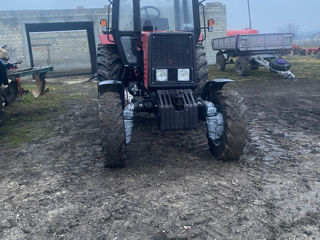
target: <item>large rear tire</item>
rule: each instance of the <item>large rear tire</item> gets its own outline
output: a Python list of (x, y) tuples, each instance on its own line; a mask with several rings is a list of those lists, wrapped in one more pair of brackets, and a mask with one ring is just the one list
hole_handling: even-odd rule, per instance
[(196, 45), (195, 56), (195, 62), (196, 78), (197, 86), (196, 90), (196, 94), (198, 97), (201, 93), (203, 88), (208, 80), (208, 68), (207, 64), (208, 64), (205, 51), (203, 46), (199, 44)]
[[(102, 146), (105, 157), (105, 166), (111, 168), (119, 168), (125, 166), (126, 154), (126, 144), (124, 120), (121, 96), (118, 92), (104, 92), (99, 97), (99, 114), (102, 138)], [(98, 57), (97, 61), (98, 65), (97, 73), (98, 81), (101, 82), (107, 80), (118, 80), (123, 69), (120, 55), (115, 45), (100, 45), (98, 48)]]
[(100, 45), (98, 46), (97, 69), (97, 75), (99, 82), (106, 80), (118, 80), (120, 77), (121, 72), (123, 71), (123, 65), (121, 59), (121, 57), (119, 53), (116, 45)]
[(224, 90), (220, 90), (215, 94), (214, 99), (210, 100), (215, 104), (219, 112), (223, 113), (224, 123), (224, 130), (223, 134), (219, 140), (214, 142), (210, 139), (208, 139), (210, 150), (217, 160), (222, 160), (227, 161), (238, 160), (243, 153), (247, 140), (248, 130), (247, 109), (243, 102), (243, 98), (236, 91)]

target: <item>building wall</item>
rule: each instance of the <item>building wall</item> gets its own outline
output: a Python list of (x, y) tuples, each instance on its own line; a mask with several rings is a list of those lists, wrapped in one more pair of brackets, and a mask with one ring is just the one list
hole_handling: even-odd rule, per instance
[[(99, 23), (101, 18), (106, 18), (107, 12), (105, 7), (100, 9), (84, 9), (62, 10), (30, 11), (0, 11), (0, 45), (7, 45), (12, 48), (15, 48), (17, 52), (17, 58), (24, 61), (22, 67), (31, 67), (26, 33), (25, 24), (36, 23), (73, 22), (89, 21), (94, 23), (94, 27), (96, 46), (99, 42), (99, 34), (100, 30)], [(31, 41), (33, 45), (34, 60), (36, 65), (52, 64), (56, 65), (57, 70), (77, 71), (79, 68), (86, 69), (90, 65), (84, 62), (91, 60), (88, 58), (86, 34), (82, 32), (68, 32), (63, 33), (59, 32), (52, 32), (50, 33), (31, 33)], [(204, 43), (208, 57), (209, 63), (215, 63), (215, 54), (211, 48), (211, 38), (226, 36), (226, 5), (219, 3), (207, 3), (205, 7), (206, 11), (206, 19), (215, 18), (215, 31), (212, 33), (207, 33), (207, 39)], [(78, 47), (73, 44), (78, 42)], [(200, 16), (202, 21), (202, 10)], [(73, 50), (78, 48), (78, 52)], [(63, 63), (68, 61), (68, 65)]]
[[(23, 64), (19, 67), (30, 67), (30, 61), (26, 30), (25, 25), (35, 23), (50, 23), (73, 22), (93, 22), (94, 24), (95, 42), (99, 43), (99, 23), (101, 18), (105, 18), (107, 14), (107, 9), (85, 9), (63, 10), (28, 11), (0, 11), (0, 45), (6, 45), (17, 50), (17, 58), (23, 61)], [(83, 57), (79, 57), (78, 53), (67, 51), (70, 50), (73, 43), (79, 42), (79, 51), (83, 52), (82, 46), (86, 48), (87, 40), (83, 33), (78, 32), (79, 35), (70, 33), (53, 32), (49, 33), (31, 33), (31, 41), (37, 45), (32, 49), (35, 50), (34, 55), (38, 60), (37, 64), (39, 64), (40, 58), (46, 61), (42, 65), (48, 62), (48, 50), (57, 55), (50, 60), (55, 60), (59, 71), (59, 65), (63, 67), (63, 61), (65, 61), (67, 55), (69, 55), (68, 62), (71, 56), (73, 56), (72, 62), (75, 62), (74, 66), (79, 66), (85, 61)], [(69, 64), (70, 69), (65, 70), (71, 71), (78, 70), (75, 69)], [(50, 40), (45, 40), (43, 36), (50, 37), (54, 37)], [(67, 46), (64, 46), (63, 41), (68, 42)], [(86, 59), (90, 64), (90, 59)], [(47, 42), (51, 40), (51, 44)]]
[[(22, 37), (25, 30), (24, 26), (20, 24), (18, 24), (17, 19), (13, 18), (8, 18), (4, 19), (2, 18), (2, 14), (0, 12), (0, 45), (7, 45), (10, 47), (15, 49), (19, 60), (20, 59), (21, 59), (25, 61), (27, 57), (25, 50), (25, 43), (23, 37)], [(25, 66), (29, 66), (28, 64), (24, 63)]]
[(34, 62), (35, 66), (44, 65), (54, 65), (55, 72), (59, 73), (62, 72), (85, 73), (90, 73), (91, 69), (89, 49), (88, 42), (87, 33), (85, 30), (79, 31), (57, 32), (43, 32), (31, 33), (31, 39)]
[[(215, 23), (214, 30), (213, 32), (207, 32), (207, 36), (205, 42), (204, 40), (204, 44), (206, 51), (207, 57), (209, 64), (215, 64), (216, 62), (216, 54), (217, 53), (212, 50), (211, 41), (212, 39), (221, 37), (225, 37), (227, 32), (227, 24), (226, 9), (226, 5), (223, 4), (219, 2), (216, 2), (212, 3), (207, 3), (205, 6), (205, 14), (206, 20), (210, 19), (214, 19)], [(202, 12), (200, 9), (200, 17), (202, 17)]]

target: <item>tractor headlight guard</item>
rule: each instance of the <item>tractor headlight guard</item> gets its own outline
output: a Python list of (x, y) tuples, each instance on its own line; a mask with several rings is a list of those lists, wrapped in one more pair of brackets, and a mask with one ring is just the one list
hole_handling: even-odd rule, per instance
[(190, 69), (178, 69), (178, 81), (190, 81)]
[(168, 69), (156, 69), (156, 80), (159, 82), (163, 82), (168, 81)]

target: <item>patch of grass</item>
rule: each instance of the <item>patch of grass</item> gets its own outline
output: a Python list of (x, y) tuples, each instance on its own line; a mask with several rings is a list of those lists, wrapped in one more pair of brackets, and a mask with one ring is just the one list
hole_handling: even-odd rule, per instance
[[(294, 75), (299, 79), (307, 79), (320, 80), (320, 59), (318, 59), (314, 56), (287, 56), (284, 58), (292, 64), (291, 70)], [(272, 73), (264, 67), (260, 67), (259, 70), (250, 70), (249, 76), (241, 77), (237, 76), (234, 72), (234, 64), (230, 64), (226, 66), (226, 71), (222, 72), (218, 70), (216, 65), (209, 66), (209, 79), (222, 78), (227, 78), (239, 81), (256, 80), (260, 81), (274, 79), (281, 79), (282, 77), (278, 74)]]
[(29, 91), (29, 94), (26, 94), (19, 98), (13, 103), (5, 109), (5, 113), (3, 117), (3, 125), (0, 129), (0, 142), (1, 148), (7, 149), (16, 147), (26, 142), (32, 141), (32, 140), (49, 134), (52, 129), (52, 125), (47, 120), (51, 118), (56, 114), (63, 111), (63, 103), (68, 100), (81, 98), (82, 94), (65, 93), (67, 86), (63, 85), (59, 85), (47, 84), (50, 90), (50, 92), (36, 99), (35, 99), (31, 93), (35, 88), (35, 86), (30, 84), (24, 84), (23, 88)]
[(291, 71), (295, 74), (298, 79), (305, 79), (320, 80), (320, 59), (317, 59), (316, 56), (288, 56), (286, 59), (292, 64), (292, 68)]

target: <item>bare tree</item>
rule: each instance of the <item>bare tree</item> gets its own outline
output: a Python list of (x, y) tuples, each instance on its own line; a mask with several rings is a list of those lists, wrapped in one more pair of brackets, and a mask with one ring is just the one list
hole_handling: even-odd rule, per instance
[(295, 35), (299, 33), (300, 31), (300, 26), (299, 24), (289, 23), (288, 24), (283, 26), (278, 29), (280, 33), (281, 32), (290, 33), (294, 33)]

